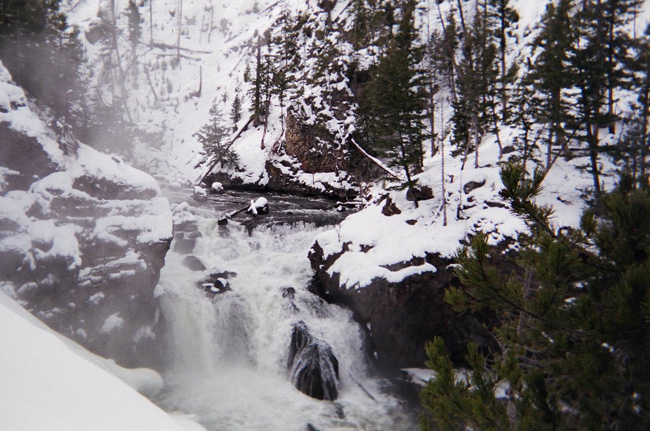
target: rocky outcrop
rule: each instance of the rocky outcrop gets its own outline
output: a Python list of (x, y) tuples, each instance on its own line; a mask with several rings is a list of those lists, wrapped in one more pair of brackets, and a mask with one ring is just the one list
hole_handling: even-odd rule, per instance
[(73, 146), (63, 146), (57, 137), (30, 108), (21, 89), (11, 83), (8, 74), (0, 65), (0, 105), (6, 99), (8, 108), (0, 112), (0, 264), (0, 286), (46, 324), (102, 356), (109, 357), (126, 366), (157, 365), (161, 326), (158, 305), (153, 293), (172, 237), (172, 221), (168, 201), (160, 196), (159, 187), (153, 178), (128, 166), (120, 160), (77, 143)]
[(339, 182), (324, 182), (309, 174), (302, 172), (299, 167), (294, 165), (287, 160), (268, 160), (265, 165), (267, 177), (262, 181), (252, 183), (244, 181), (241, 177), (235, 176), (227, 172), (213, 172), (206, 176), (203, 181), (208, 191), (214, 183), (219, 183), (225, 188), (249, 191), (268, 192), (277, 192), (310, 195), (326, 196), (339, 199), (354, 199), (358, 194), (358, 184), (348, 182), (344, 176)]
[(371, 284), (360, 289), (345, 289), (340, 286), (338, 273), (331, 274), (327, 271), (341, 255), (341, 252), (324, 258), (322, 249), (316, 241), (309, 255), (312, 267), (315, 272), (317, 293), (330, 302), (342, 304), (350, 308), (354, 313), (355, 319), (369, 329), (370, 352), (380, 368), (392, 372), (408, 367), (423, 367), (425, 362), (424, 344), (437, 336), (443, 337), (455, 361), (461, 362), (466, 352), (466, 342), (473, 341), (485, 348), (492, 346), (492, 342), (479, 319), (469, 314), (460, 315), (444, 302), (444, 290), (458, 282), (449, 267), (452, 261), (428, 254), (425, 259), (417, 258), (410, 262), (403, 262), (395, 270), (412, 266), (419, 266), (426, 262), (437, 267), (438, 271), (412, 275), (397, 283), (392, 283), (382, 278), (375, 278)]
[(337, 386), (339, 368), (338, 361), (330, 347), (325, 341), (316, 339), (312, 335), (304, 322), (300, 321), (293, 325), (289, 353), (288, 368), (290, 372), (292, 382), (298, 390), (314, 398), (325, 400), (335, 400), (338, 396), (338, 384)]
[(309, 125), (302, 123), (290, 109), (286, 116), (285, 147), (286, 153), (299, 161), (302, 170), (307, 173), (330, 172), (335, 172), (339, 170), (346, 170), (346, 159), (345, 154), (341, 151), (331, 151), (334, 147), (330, 134), (326, 128), (322, 125)]

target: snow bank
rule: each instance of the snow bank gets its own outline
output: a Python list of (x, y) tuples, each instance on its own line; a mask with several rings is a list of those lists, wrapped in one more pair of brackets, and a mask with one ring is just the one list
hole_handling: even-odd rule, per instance
[(79, 354), (81, 347), (70, 348), (71, 341), (63, 342), (60, 337), (45, 327), (4, 293), (0, 291), (0, 337), (3, 341), (3, 347), (0, 351), (0, 406), (0, 419), (3, 429), (18, 431), (48, 430), (53, 431), (103, 431), (126, 431), (165, 430), (176, 431), (201, 429), (183, 417), (178, 422), (123, 382)]

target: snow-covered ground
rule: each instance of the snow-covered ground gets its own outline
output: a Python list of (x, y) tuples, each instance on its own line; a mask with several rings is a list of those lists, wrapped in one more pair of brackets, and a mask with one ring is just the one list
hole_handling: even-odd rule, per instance
[[(407, 200), (406, 191), (389, 192), (379, 187), (373, 190), (373, 201), (363, 210), (350, 216), (335, 228), (317, 236), (316, 241), (323, 250), (325, 258), (347, 249), (328, 270), (329, 274), (339, 273), (341, 285), (349, 289), (363, 288), (371, 283), (374, 278), (383, 278), (391, 282), (398, 282), (410, 275), (425, 272), (434, 272), (438, 269), (427, 263), (394, 271), (389, 269), (390, 265), (425, 257), (427, 253), (450, 258), (468, 237), (478, 232), (486, 232), (494, 245), (505, 238), (513, 238), (527, 229), (523, 220), (513, 215), (498, 194), (503, 187), (499, 173), (499, 150), (495, 141), (484, 143), (481, 148), (479, 168), (473, 168), (473, 159), (461, 170), (462, 160), (446, 154), (446, 173), (445, 177), (447, 224), (444, 224), (443, 211), (441, 163), (443, 158), (440, 154), (428, 160), (424, 173), (419, 175), (419, 185), (431, 187), (434, 195), (432, 199), (420, 201), (417, 209), (412, 201)], [(585, 203), (583, 196), (593, 183), (590, 173), (577, 168), (587, 162), (578, 158), (569, 162), (559, 159), (548, 174), (539, 202), (553, 207), (555, 211), (553, 221), (557, 226), (577, 226)], [(609, 175), (603, 178), (610, 188), (615, 181), (614, 167), (606, 164)], [(391, 202), (401, 213), (388, 216), (381, 211)]]
[(162, 387), (162, 378), (152, 370), (126, 370), (105, 359), (92, 354), (73, 342), (52, 331), (25, 310), (13, 299), (0, 289), (0, 337), (2, 344), (0, 351), (0, 379), (2, 386), (0, 393), (0, 423), (2, 429), (17, 431), (103, 431), (163, 431), (198, 431), (203, 429), (187, 416), (167, 414), (135, 390), (152, 396)]

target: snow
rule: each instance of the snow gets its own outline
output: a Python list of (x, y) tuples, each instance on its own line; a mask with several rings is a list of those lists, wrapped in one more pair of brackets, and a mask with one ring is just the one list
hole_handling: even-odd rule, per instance
[(117, 329), (118, 329), (124, 325), (124, 320), (119, 316), (119, 312), (111, 315), (106, 319), (100, 331), (100, 332), (105, 333), (109, 333)]
[(416, 384), (421, 386), (425, 386), (427, 382), (435, 377), (435, 372), (429, 369), (417, 368), (405, 368), (401, 370), (408, 376), (410, 381)]
[(268, 202), (266, 198), (262, 197), (260, 197), (255, 200), (251, 200), (250, 205), (247, 211), (251, 213), (252, 214), (257, 215), (259, 210), (261, 210), (267, 206)]
[[(122, 381), (88, 359), (90, 352), (80, 355), (81, 347), (70, 348), (72, 341), (64, 342), (61, 337), (45, 327), (4, 293), (0, 291), (0, 337), (3, 341), (3, 347), (0, 351), (0, 380), (2, 384), (0, 391), (0, 419), (3, 429), (18, 431), (46, 430), (51, 431), (116, 431), (164, 431), (201, 430), (185, 416), (177, 420), (163, 411)], [(132, 373), (130, 380), (141, 379), (139, 384), (143, 389), (157, 379), (153, 371), (144, 372), (140, 370)], [(126, 376), (130, 371), (122, 369)], [(114, 364), (113, 370), (120, 369)]]

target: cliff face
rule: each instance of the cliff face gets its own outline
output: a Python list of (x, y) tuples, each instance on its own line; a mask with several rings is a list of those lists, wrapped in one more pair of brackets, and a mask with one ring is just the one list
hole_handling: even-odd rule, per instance
[(31, 108), (22, 90), (10, 82), (11, 78), (0, 62), (0, 217), (0, 287), (52, 328), (74, 339), (91, 350), (127, 366), (156, 365), (156, 334), (162, 329), (156, 300), (153, 293), (172, 237), (172, 219), (167, 200), (160, 196), (160, 190), (154, 178), (123, 163), (120, 159), (103, 154), (75, 141), (57, 136)]

